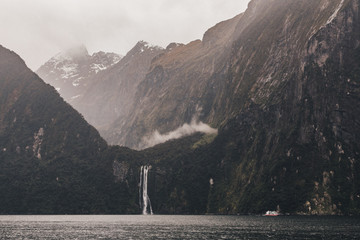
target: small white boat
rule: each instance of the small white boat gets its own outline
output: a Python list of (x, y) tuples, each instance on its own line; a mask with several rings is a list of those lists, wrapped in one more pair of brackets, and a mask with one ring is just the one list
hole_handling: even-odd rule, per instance
[(268, 211), (263, 215), (266, 216), (278, 216), (281, 214), (279, 212), (275, 211)]

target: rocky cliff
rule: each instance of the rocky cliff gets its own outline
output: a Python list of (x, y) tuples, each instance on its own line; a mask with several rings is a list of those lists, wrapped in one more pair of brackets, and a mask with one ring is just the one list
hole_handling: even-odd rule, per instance
[[(235, 28), (227, 28), (231, 34), (219, 34), (231, 40), (220, 42), (230, 42), (221, 52), (207, 59), (217, 48), (214, 40), (207, 44), (205, 33), (203, 41), (196, 41), (184, 46), (177, 47), (153, 60), (151, 70), (139, 87), (136, 109), (130, 116), (130, 123), (119, 135), (130, 145), (135, 145), (147, 131), (158, 129), (168, 131), (191, 119), (196, 107), (202, 107), (201, 119), (219, 127), (219, 134), (211, 143), (199, 148), (192, 145), (174, 155), (165, 153), (147, 156), (152, 167), (154, 195), (164, 194), (161, 204), (175, 196), (174, 202), (158, 206), (158, 210), (166, 212), (193, 212), (189, 209), (199, 199), (203, 200), (197, 209), (202, 212), (217, 213), (260, 213), (270, 209), (280, 208), (282, 212), (309, 214), (359, 214), (360, 199), (359, 186), (360, 157), (359, 132), (359, 72), (360, 66), (359, 55), (359, 0), (317, 1), (253, 0), (244, 14), (217, 26), (213, 30), (225, 23)], [(190, 170), (199, 169), (199, 175)], [(175, 176), (172, 181), (167, 176)]]
[(111, 142), (137, 148), (141, 146), (142, 138), (158, 130), (162, 133), (173, 130), (185, 123), (190, 123), (195, 116), (199, 120), (204, 119), (215, 124), (215, 121), (210, 121), (209, 118), (215, 118), (215, 113), (210, 111), (213, 104), (218, 103), (219, 99), (216, 95), (220, 90), (221, 83), (217, 80), (225, 78), (227, 66), (227, 60), (231, 52), (232, 40), (233, 39), (238, 21), (243, 18), (242, 14), (230, 20), (218, 24), (205, 33), (203, 41), (197, 40), (186, 45), (173, 43), (169, 45), (164, 53), (154, 58), (146, 76), (140, 83), (137, 89), (135, 97), (134, 106), (128, 114), (114, 122), (111, 126), (112, 131)]
[[(236, 145), (227, 149), (235, 152), (239, 160), (238, 164), (232, 165), (237, 171), (231, 171), (235, 179), (225, 180), (220, 191), (224, 189), (238, 196), (238, 203), (234, 205), (233, 196), (221, 204), (228, 205), (220, 211), (253, 211), (266, 203), (276, 205), (286, 205), (285, 210), (289, 211), (302, 203), (304, 208), (298, 211), (316, 214), (333, 214), (350, 211), (356, 212), (359, 205), (359, 184), (357, 177), (359, 170), (359, 149), (358, 140), (359, 122), (355, 119), (360, 110), (355, 102), (359, 100), (359, 92), (357, 80), (359, 67), (359, 1), (323, 1), (319, 4), (312, 1), (267, 1), (266, 11), (262, 11), (263, 17), (258, 28), (252, 27), (243, 33), (246, 37), (240, 37), (235, 43), (234, 54), (230, 63), (235, 82), (230, 89), (235, 89), (233, 101), (241, 103), (232, 107), (231, 112), (239, 112), (233, 121), (228, 122), (224, 128), (243, 137), (238, 137), (229, 142)], [(254, 3), (265, 4), (260, 1), (252, 1)], [(261, 200), (253, 202), (253, 197)], [(248, 48), (255, 49), (247, 53)], [(217, 202), (225, 199), (217, 198)], [(253, 40), (249, 43), (250, 35)]]
[[(273, 104), (277, 101), (282, 101), (283, 95), (277, 94), (288, 82), (297, 81), (301, 76), (308, 52), (308, 44), (315, 35), (324, 29), (336, 19), (338, 13), (349, 2), (343, 1), (300, 2), (288, 1), (283, 2), (279, 1), (251, 1), (247, 11), (234, 18), (218, 24), (205, 33), (202, 41), (198, 40), (185, 45), (175, 46), (171, 44), (165, 53), (153, 60), (149, 72), (136, 91), (135, 104), (129, 114), (112, 124), (113, 135), (110, 142), (118, 143), (137, 148), (143, 137), (148, 135), (157, 130), (162, 133), (170, 131), (185, 123), (190, 122), (194, 115), (198, 115), (199, 119), (212, 125), (218, 127), (242, 110), (249, 103), (249, 99), (257, 105)], [(200, 108), (202, 114), (197, 114)]]

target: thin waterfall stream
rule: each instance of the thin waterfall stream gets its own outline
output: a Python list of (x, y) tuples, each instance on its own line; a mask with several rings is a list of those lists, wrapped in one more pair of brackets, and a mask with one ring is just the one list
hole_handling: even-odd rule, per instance
[(148, 176), (149, 166), (144, 165), (146, 166), (141, 166), (140, 174), (139, 191), (139, 205), (141, 209), (142, 207), (142, 214), (145, 215), (150, 214), (152, 215), (153, 213), (150, 199), (148, 195)]

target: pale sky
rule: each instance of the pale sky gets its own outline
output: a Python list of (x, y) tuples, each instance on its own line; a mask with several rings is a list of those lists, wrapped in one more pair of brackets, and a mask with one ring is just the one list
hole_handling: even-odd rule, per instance
[(59, 52), (75, 45), (83, 44), (87, 47), (90, 54), (99, 51), (113, 52), (125, 55), (140, 39), (155, 45), (165, 47), (172, 42), (187, 43), (196, 39), (201, 39), (206, 30), (219, 22), (233, 17), (245, 11), (249, 0), (0, 0), (0, 44), (18, 53), (25, 61), (30, 68), (34, 71), (54, 55)]

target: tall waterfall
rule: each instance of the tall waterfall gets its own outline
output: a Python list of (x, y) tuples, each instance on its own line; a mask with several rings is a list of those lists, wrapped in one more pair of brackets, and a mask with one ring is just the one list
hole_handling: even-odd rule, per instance
[(149, 166), (141, 166), (140, 176), (139, 189), (139, 205), (142, 209), (143, 216), (144, 215), (146, 215), (150, 213), (152, 215), (153, 213), (150, 199), (148, 195), (148, 176)]

